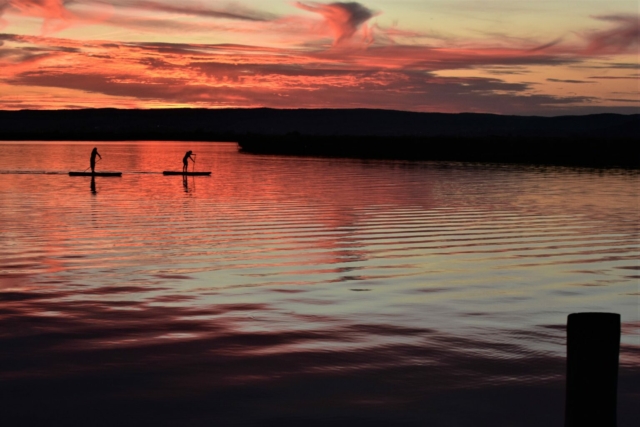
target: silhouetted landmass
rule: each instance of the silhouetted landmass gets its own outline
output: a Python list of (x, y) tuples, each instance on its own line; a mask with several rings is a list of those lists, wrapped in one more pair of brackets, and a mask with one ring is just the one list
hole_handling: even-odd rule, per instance
[(640, 128), (640, 115), (601, 114), (584, 116), (539, 117), (535, 116), (504, 116), (488, 114), (466, 114), (419, 113), (398, 111), (357, 109), (347, 110), (324, 109), (310, 110), (241, 109), (167, 109), (145, 110), (88, 109), (86, 110), (24, 111), (0, 111), (0, 134), (4, 140), (9, 136), (36, 135), (44, 139), (52, 139), (63, 134), (70, 135), (102, 135), (102, 139), (110, 138), (127, 139), (132, 135), (182, 135), (218, 138), (222, 135), (283, 135), (295, 133), (316, 136), (443, 136), (469, 137), (505, 136), (550, 137), (586, 136), (611, 137), (638, 137)]
[(263, 153), (466, 161), (506, 162), (604, 166), (638, 167), (640, 163), (638, 144), (640, 132), (640, 115), (599, 114), (595, 115), (547, 117), (531, 116), (504, 116), (488, 114), (449, 114), (357, 109), (345, 110), (204, 109), (120, 110), (114, 109), (92, 109), (86, 110), (30, 111), (0, 111), (0, 140), (174, 140), (238, 142), (244, 151)]
[(280, 137), (259, 136), (242, 138), (240, 145), (243, 151), (255, 153), (366, 158), (474, 162), (535, 164), (575, 166), (638, 168), (640, 164), (638, 140), (630, 138), (590, 138), (478, 137), (336, 137), (300, 136), (291, 135)]

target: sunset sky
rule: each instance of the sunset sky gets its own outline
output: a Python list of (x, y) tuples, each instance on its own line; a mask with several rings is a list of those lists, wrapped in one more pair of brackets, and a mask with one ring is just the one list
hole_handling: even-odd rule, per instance
[(605, 112), (640, 113), (639, 34), (639, 6), (637, 0), (528, 0), (363, 0), (359, 2), (324, 2), (279, 0), (201, 1), (137, 0), (0, 0), (0, 109), (48, 109), (100, 107), (133, 108), (163, 108), (168, 107), (379, 108), (418, 111), (559, 115)]

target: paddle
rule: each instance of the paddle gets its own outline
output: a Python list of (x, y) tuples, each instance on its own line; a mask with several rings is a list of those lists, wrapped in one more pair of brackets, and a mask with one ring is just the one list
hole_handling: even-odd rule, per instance
[[(91, 167), (91, 166), (89, 167), (82, 172), (84, 172), (88, 171)], [(97, 160), (96, 163), (96, 164), (103, 159), (101, 158)]]
[(195, 165), (197, 154), (193, 154), (194, 157), (193, 162), (193, 171), (195, 174)]

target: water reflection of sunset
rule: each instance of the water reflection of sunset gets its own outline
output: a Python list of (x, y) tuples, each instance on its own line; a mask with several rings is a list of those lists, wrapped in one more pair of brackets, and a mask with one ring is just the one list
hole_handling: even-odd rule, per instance
[[(569, 311), (613, 311), (622, 313), (621, 418), (632, 419), (629, 386), (637, 376), (637, 266), (638, 246), (637, 173), (490, 165), (241, 155), (234, 144), (149, 142), (97, 144), (104, 159), (98, 168), (123, 171), (122, 178), (95, 178), (96, 194), (91, 193), (90, 178), (69, 177), (65, 172), (86, 168), (93, 143), (13, 143), (0, 145), (0, 307), (2, 345), (13, 350), (0, 354), (1, 390), (18, 405), (31, 384), (38, 402), (49, 396), (54, 414), (79, 401), (88, 415), (102, 401), (123, 408), (127, 401), (135, 402), (137, 417), (151, 408), (191, 405), (198, 419), (231, 419), (250, 424), (280, 416), (305, 419), (324, 402), (347, 402), (329, 406), (334, 416), (360, 420), (375, 406), (380, 421), (391, 422), (406, 407), (409, 425), (456, 412), (443, 405), (445, 397), (473, 414), (487, 395), (509, 397), (511, 420), (518, 418), (534, 395), (555, 410), (530, 417), (537, 423), (561, 417), (564, 365), (564, 322)], [(161, 170), (179, 169), (186, 150), (197, 152), (196, 170), (211, 170), (213, 176), (188, 178), (188, 193), (181, 177), (162, 177)], [(265, 404), (241, 396), (253, 393), (270, 396)], [(97, 383), (103, 391), (80, 392)], [(221, 402), (213, 416), (210, 401)], [(299, 406), (283, 405), (293, 399)]]

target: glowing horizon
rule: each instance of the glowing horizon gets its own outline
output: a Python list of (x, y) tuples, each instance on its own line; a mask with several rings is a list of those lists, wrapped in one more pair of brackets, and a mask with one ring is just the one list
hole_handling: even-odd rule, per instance
[(640, 113), (639, 77), (639, 19), (637, 1), (532, 2), (451, 0), (333, 2), (245, 1), (232, 3), (214, 0), (173, 3), (163, 0), (0, 0), (0, 109), (147, 108), (180, 107), (209, 108), (242, 107), (301, 108), (379, 108), (415, 111), (558, 115), (605, 112)]

